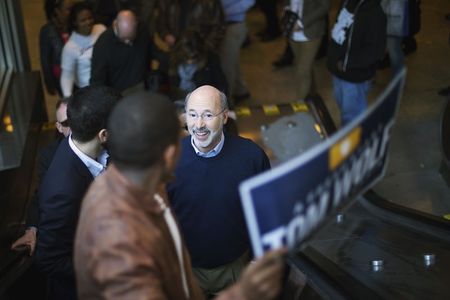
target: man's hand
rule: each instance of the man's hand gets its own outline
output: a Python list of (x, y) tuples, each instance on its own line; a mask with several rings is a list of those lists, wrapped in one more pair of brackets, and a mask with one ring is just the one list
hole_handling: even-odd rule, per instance
[(244, 271), (238, 283), (245, 299), (252, 300), (267, 300), (275, 298), (279, 293), (281, 289), (283, 272), (284, 270), (284, 257), (286, 253), (285, 249), (278, 250), (269, 252), (261, 258), (250, 264)]
[(25, 231), (25, 232), (23, 236), (18, 239), (12, 244), (11, 249), (14, 250), (20, 251), (21, 249), (25, 247), (29, 249), (29, 254), (31, 257), (34, 253), (36, 244), (36, 229), (34, 228), (30, 228)]

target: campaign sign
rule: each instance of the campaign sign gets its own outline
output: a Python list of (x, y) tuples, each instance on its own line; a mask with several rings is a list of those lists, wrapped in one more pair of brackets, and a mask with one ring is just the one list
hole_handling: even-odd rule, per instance
[(368, 110), (328, 139), (317, 145), (300, 155), (268, 171), (244, 181), (239, 188), (245, 216), (255, 256), (259, 257), (267, 251), (284, 246), (293, 249), (306, 239), (331, 214), (339, 207), (347, 204), (372, 186), (385, 173), (390, 134), (399, 105), (406, 71), (402, 70)]

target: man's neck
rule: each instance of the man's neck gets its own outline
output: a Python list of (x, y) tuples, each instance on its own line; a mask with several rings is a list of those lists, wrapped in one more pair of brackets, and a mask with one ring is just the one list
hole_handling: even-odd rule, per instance
[(133, 184), (151, 193), (155, 193), (158, 189), (159, 185), (161, 182), (161, 177), (162, 171), (157, 168), (148, 169), (140, 170), (133, 170), (125, 168), (120, 168), (118, 165), (117, 168), (123, 176), (129, 180)]
[(86, 155), (95, 160), (97, 160), (97, 159), (101, 152), (102, 148), (101, 144), (97, 138), (87, 142), (81, 142), (76, 140), (72, 138), (72, 140), (76, 147), (82, 152)]

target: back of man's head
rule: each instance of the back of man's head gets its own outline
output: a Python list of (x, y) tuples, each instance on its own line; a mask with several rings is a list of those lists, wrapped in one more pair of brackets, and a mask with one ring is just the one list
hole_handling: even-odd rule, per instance
[(118, 92), (111, 88), (103, 86), (90, 86), (77, 90), (73, 95), (69, 102), (67, 109), (67, 116), (73, 139), (82, 143), (90, 141), (96, 137), (101, 130), (106, 128), (108, 118), (113, 108), (121, 97)]
[(174, 105), (166, 97), (161, 95), (142, 92), (134, 94), (124, 98), (115, 108), (112, 113), (108, 123), (108, 144), (110, 153), (112, 160), (119, 168), (138, 169), (143, 169), (154, 166), (157, 162), (161, 161), (164, 152), (168, 146), (178, 144), (180, 126)]

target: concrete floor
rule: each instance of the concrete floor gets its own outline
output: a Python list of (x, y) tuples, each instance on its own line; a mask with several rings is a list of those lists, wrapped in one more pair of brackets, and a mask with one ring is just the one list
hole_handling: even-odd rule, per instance
[[(416, 37), (418, 42), (418, 51), (407, 57), (408, 76), (397, 122), (393, 133), (389, 165), (386, 175), (375, 187), (376, 191), (389, 200), (409, 207), (440, 216), (450, 213), (450, 189), (437, 171), (441, 160), (439, 129), (440, 115), (447, 99), (437, 95), (438, 90), (450, 84), (450, 47), (449, 42), (450, 22), (444, 19), (444, 15), (450, 12), (450, 0), (436, 0), (432, 1), (422, 1), (422, 29)], [(290, 67), (280, 70), (273, 70), (271, 63), (282, 53), (285, 43), (283, 37), (268, 43), (260, 43), (254, 34), (264, 28), (264, 20), (259, 10), (255, 9), (248, 14), (248, 22), (252, 44), (247, 48), (242, 50), (241, 66), (253, 97), (244, 104), (272, 104), (289, 102), (295, 100), (295, 86), (294, 69)], [(45, 22), (42, 0), (21, 0), (32, 67), (34, 70), (40, 69), (38, 43), (39, 29)], [(332, 95), (331, 78), (323, 59), (318, 61), (315, 66), (315, 73), (319, 93), (323, 98), (335, 121), (339, 124), (339, 114)], [(377, 73), (370, 96), (371, 100), (386, 86), (390, 76), (390, 70), (384, 70)], [(46, 95), (49, 116), (53, 117), (56, 98)], [(337, 3), (334, 3), (330, 18), (334, 24)]]

